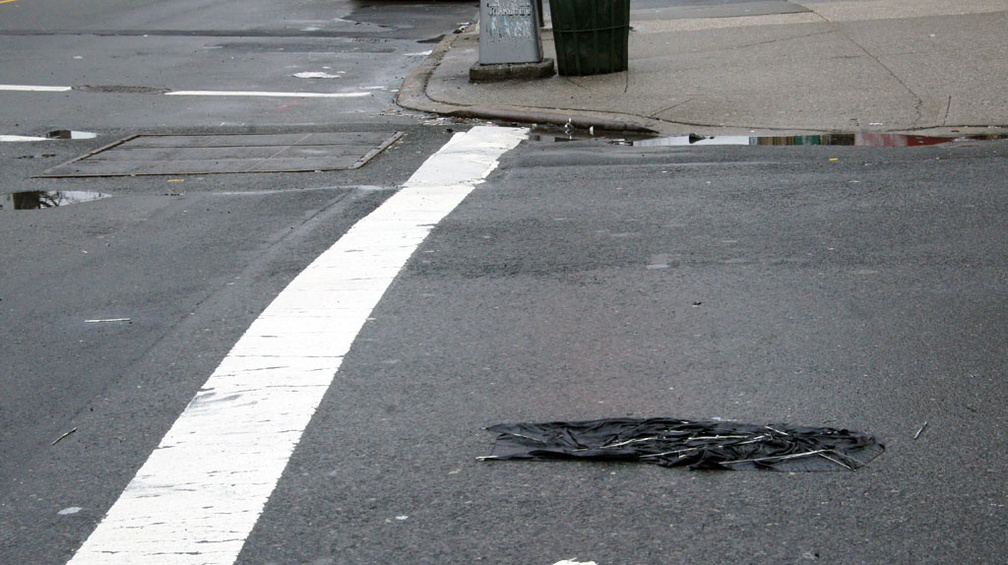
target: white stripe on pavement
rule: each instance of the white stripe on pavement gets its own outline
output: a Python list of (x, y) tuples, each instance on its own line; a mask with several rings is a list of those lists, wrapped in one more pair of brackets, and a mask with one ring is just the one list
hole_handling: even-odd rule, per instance
[[(226, 90), (180, 90), (164, 92), (165, 96), (205, 96), (228, 97), (265, 97), (288, 98), (358, 98), (372, 95), (372, 92), (315, 92), (293, 91), (248, 91)], [(70, 86), (53, 86), (31, 85), (0, 84), (0, 91), (25, 92), (67, 92), (74, 89)]]
[(369, 96), (372, 94), (368, 92), (331, 93), (317, 92), (282, 92), (260, 91), (225, 91), (203, 90), (188, 90), (184, 91), (170, 91), (164, 94), (167, 96), (208, 96), (231, 97), (269, 97), (292, 98), (355, 98)]
[(6, 143), (7, 142), (25, 142), (48, 141), (50, 140), (50, 138), (34, 136), (8, 135), (0, 135), (0, 142)]
[(0, 91), (31, 92), (66, 92), (72, 90), (72, 87), (68, 86), (50, 86), (28, 85), (22, 85), (0, 84)]
[(477, 127), (457, 135), (420, 167), (395, 195), (358, 223), (292, 281), (247, 330), (196, 395), (89, 538), (70, 561), (72, 565), (132, 563), (157, 564), (233, 564), (276, 485), (289, 458), (361, 327), (401, 268), (437, 223), (455, 208), (496, 166), (498, 157), (524, 139), (527, 129)]

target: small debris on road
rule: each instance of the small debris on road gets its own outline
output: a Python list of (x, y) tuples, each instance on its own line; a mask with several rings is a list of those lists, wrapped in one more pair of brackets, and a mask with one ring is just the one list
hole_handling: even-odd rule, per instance
[(50, 444), (54, 446), (62, 440), (77, 431), (77, 427), (75, 427), (60, 436)]

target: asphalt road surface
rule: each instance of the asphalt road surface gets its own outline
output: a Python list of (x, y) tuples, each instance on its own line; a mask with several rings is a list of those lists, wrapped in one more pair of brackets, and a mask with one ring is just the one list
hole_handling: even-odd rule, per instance
[[(539, 142), (523, 143), (422, 245), (362, 330), (240, 557), (239, 563), (556, 563), (565, 559), (600, 563), (774, 563), (819, 560), (839, 563), (997, 561), (1004, 555), (1005, 500), (1005, 293), (1005, 141), (916, 148), (802, 147), (615, 147), (599, 141)], [(494, 438), (481, 428), (503, 422), (578, 420), (628, 416), (727, 420), (850, 428), (876, 434), (888, 451), (856, 473), (697, 472), (621, 463), (537, 462), (478, 462)]]
[[(1008, 143), (967, 141), (924, 147), (655, 146), (450, 123), (400, 112), (391, 104), (397, 84), (435, 38), (474, 16), (474, 4), (236, 3), (79, 3), (18, 0), (1, 5), (2, 84), (63, 88), (0, 91), (0, 135), (41, 136), (54, 129), (91, 131), (96, 138), (0, 143), (4, 196), (22, 191), (101, 192), (109, 197), (45, 210), (0, 210), (0, 343), (4, 344), (0, 422), (0, 563), (90, 562), (247, 563), (579, 563), (1001, 562), (1006, 518), (1005, 388)], [(503, 422), (574, 420), (656, 416), (851, 428), (876, 435), (888, 450), (861, 470), (835, 473), (709, 472), (622, 463), (484, 461), (494, 437), (481, 428)], [(313, 160), (309, 135), (392, 141), (359, 168), (301, 172), (39, 177), (79, 157), (140, 133), (202, 136), (201, 163), (258, 160), (252, 143), (228, 145), (228, 157), (207, 149), (209, 135), (240, 134), (244, 141), (295, 133), (296, 139), (270, 137), (284, 152)], [(172, 148), (126, 145), (145, 165), (182, 162)], [(72, 167), (124, 166), (109, 151)], [(307, 71), (339, 78), (298, 78)]]
[[(0, 398), (0, 563), (66, 562), (107, 509), (56, 537), (39, 534), (51, 512), (35, 497), (51, 494), (64, 479), (69, 492), (90, 492), (109, 507), (225, 354), (279, 291), (351, 226), (391, 196), (429, 156), (451, 138), (450, 126), (399, 110), (392, 102), (404, 75), (423, 59), (439, 36), (475, 19), (475, 3), (259, 2), (66, 2), (22, 0), (0, 4), (0, 37), (4, 62), (0, 75), (0, 162), (5, 180), (0, 191), (0, 264), (0, 343), (4, 344), (3, 394)], [(244, 172), (296, 150), (307, 159), (319, 148), (299, 141), (328, 136), (337, 169), (316, 171), (314, 160), (305, 172), (186, 174), (196, 171), (219, 172), (219, 163)], [(97, 434), (83, 452), (101, 457), (91, 477), (59, 471), (53, 458), (89, 430)], [(126, 168), (109, 177), (37, 177), (95, 151), (88, 164)], [(43, 210), (11, 210), (19, 204), (66, 202), (99, 194), (108, 198)], [(129, 152), (98, 151), (139, 135), (138, 142), (167, 140), (158, 147), (130, 147)], [(180, 140), (197, 168), (177, 168), (187, 161), (166, 147)], [(42, 139), (55, 130), (82, 132), (71, 139)], [(223, 136), (236, 142), (212, 148)]]

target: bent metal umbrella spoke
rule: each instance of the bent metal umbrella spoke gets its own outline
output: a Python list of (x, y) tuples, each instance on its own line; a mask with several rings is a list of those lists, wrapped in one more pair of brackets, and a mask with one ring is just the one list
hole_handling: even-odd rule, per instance
[(843, 429), (781, 425), (758, 425), (717, 421), (693, 421), (663, 418), (642, 419), (616, 418), (589, 421), (501, 424), (485, 428), (498, 434), (491, 455), (479, 458), (484, 460), (527, 459), (539, 460), (567, 458), (618, 461), (636, 461), (670, 467), (684, 466), (694, 469), (717, 470), (752, 469), (784, 471), (816, 471), (855, 470), (865, 465), (883, 452), (884, 446), (869, 434)]

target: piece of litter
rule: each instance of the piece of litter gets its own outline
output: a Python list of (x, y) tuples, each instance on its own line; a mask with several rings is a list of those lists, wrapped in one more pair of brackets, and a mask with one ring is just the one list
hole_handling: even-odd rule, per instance
[(918, 430), (913, 437), (914, 440), (918, 439), (928, 425), (927, 421), (924, 422), (924, 423)]
[(406, 515), (399, 515), (394, 518), (398, 521), (404, 521), (408, 519), (408, 516)]
[(81, 511), (82, 509), (81, 507), (71, 506), (58, 511), (57, 515), (70, 515), (75, 514)]
[(715, 421), (693, 421), (664, 418), (617, 418), (588, 421), (502, 424), (485, 428), (499, 434), (490, 455), (479, 460), (529, 459), (533, 460), (580, 459), (650, 463), (668, 467), (685, 466), (695, 470), (722, 470), (751, 469), (785, 471), (817, 471), (854, 470), (864, 466), (884, 451), (884, 446), (873, 437), (860, 432), (822, 427), (802, 427), (786, 425), (760, 425)]
[(107, 319), (87, 319), (83, 321), (86, 323), (114, 323), (131, 322), (131, 318), (109, 318)]
[(60, 436), (50, 444), (54, 446), (62, 440), (68, 436), (76, 432), (77, 428), (75, 427)]
[(563, 560), (556, 563), (553, 565), (598, 565), (595, 561), (582, 562), (572, 559), (569, 560)]

